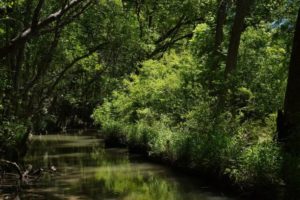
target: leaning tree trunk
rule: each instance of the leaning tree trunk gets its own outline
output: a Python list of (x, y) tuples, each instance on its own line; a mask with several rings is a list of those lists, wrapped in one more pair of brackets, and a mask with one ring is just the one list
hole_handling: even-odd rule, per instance
[[(245, 19), (248, 15), (250, 13), (250, 9), (252, 5), (253, 5), (255, 0), (237, 0), (236, 3), (236, 12), (231, 30), (229, 43), (227, 56), (226, 59), (226, 64), (224, 74), (224, 78), (227, 79), (228, 75), (232, 73), (236, 69), (239, 49), (241, 36), (245, 28)], [(218, 115), (225, 107), (226, 109), (226, 95), (228, 88), (229, 90), (228, 85), (225, 84), (221, 91), (219, 93), (219, 98), (216, 109), (218, 111), (214, 112)], [(227, 3), (229, 2), (224, 1)]]

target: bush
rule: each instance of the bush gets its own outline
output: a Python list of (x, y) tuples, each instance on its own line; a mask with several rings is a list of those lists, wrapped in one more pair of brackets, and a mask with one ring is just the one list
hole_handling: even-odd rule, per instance
[(228, 176), (231, 181), (242, 186), (250, 186), (254, 185), (262, 186), (280, 183), (280, 175), (281, 157), (279, 147), (273, 141), (275, 129), (275, 115), (271, 114), (259, 118), (248, 115), (253, 109), (255, 94), (247, 87), (237, 87), (229, 93), (228, 101), (235, 101), (234, 106), (218, 110), (218, 99), (212, 95), (210, 91), (206, 89), (199, 83), (201, 79), (203, 66), (197, 65), (189, 55), (184, 53), (180, 55), (172, 52), (159, 61), (150, 60), (145, 62), (138, 75), (133, 75), (128, 79), (124, 81), (124, 88), (114, 92), (111, 98), (105, 100), (104, 104), (96, 109), (93, 115), (95, 122), (100, 124), (105, 134), (116, 137), (125, 137), (130, 146), (138, 146), (147, 151), (149, 155), (159, 157), (188, 167), (209, 171), (221, 176)]
[(26, 127), (23, 123), (16, 121), (2, 121), (0, 127), (1, 127), (0, 132), (0, 157), (4, 157), (8, 159), (13, 159), (15, 160), (19, 158), (19, 154), (23, 154), (24, 152), (24, 148), (23, 150), (27, 137), (27, 132), (28, 134), (27, 125)]
[(239, 182), (255, 185), (255, 184), (266, 185), (272, 185), (279, 182), (279, 178), (281, 166), (281, 162), (280, 149), (274, 143), (270, 142), (262, 142), (264, 143), (259, 143), (249, 147), (245, 148), (241, 155), (238, 159), (237, 173), (236, 173), (234, 178)]

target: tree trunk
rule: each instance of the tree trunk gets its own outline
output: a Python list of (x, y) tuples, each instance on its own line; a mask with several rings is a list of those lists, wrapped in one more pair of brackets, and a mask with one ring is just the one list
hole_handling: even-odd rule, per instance
[(219, 0), (218, 3), (219, 6), (217, 11), (216, 22), (215, 36), (215, 40), (212, 64), (212, 69), (214, 70), (219, 68), (219, 59), (221, 51), (221, 45), (223, 41), (224, 35), (223, 28), (225, 24), (227, 15), (227, 12), (228, 0)]
[(284, 152), (285, 151), (282, 170), (282, 174), (287, 186), (286, 194), (285, 195), (285, 199), (298, 199), (300, 195), (300, 8), (298, 14), (298, 18), (296, 24), (293, 45), (290, 62), (289, 69), (289, 73), (287, 86), (284, 105), (284, 111), (281, 124), (280, 125), (280, 120), (277, 120), (277, 126), (282, 128), (278, 130), (278, 139), (282, 144)]
[[(300, 11), (299, 9), (298, 17), (296, 25), (292, 51), (290, 63), (289, 68), (289, 73), (284, 106), (284, 123), (286, 128), (284, 137), (288, 138), (290, 135), (290, 139), (286, 142), (293, 146), (291, 150), (296, 151), (299, 156), (300, 152), (300, 129), (299, 131), (300, 125)], [(293, 145), (291, 143), (297, 143)]]
[(229, 45), (227, 58), (226, 62), (225, 75), (226, 76), (236, 69), (238, 53), (238, 51), (240, 43), (241, 36), (245, 26), (245, 19), (248, 14), (249, 14), (251, 6), (252, 5), (254, 1), (252, 0), (237, 0), (236, 10), (236, 14), (234, 20), (234, 21), (231, 32), (230, 41)]

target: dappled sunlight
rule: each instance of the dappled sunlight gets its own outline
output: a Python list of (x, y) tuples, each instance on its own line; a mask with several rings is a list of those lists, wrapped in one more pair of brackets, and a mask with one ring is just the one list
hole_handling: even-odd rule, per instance
[[(218, 199), (223, 200), (228, 199), (220, 194), (216, 194), (205, 189), (200, 189), (208, 187), (199, 187), (193, 183), (203, 184), (195, 180), (189, 181), (190, 177), (186, 177), (181, 175), (177, 175), (164, 166), (149, 163), (130, 158), (127, 150), (118, 148), (104, 149), (103, 144), (101, 139), (97, 140), (93, 136), (49, 135), (41, 135), (32, 137), (32, 147), (29, 151), (26, 162), (31, 163), (35, 166), (49, 166), (53, 165), (57, 168), (57, 172), (53, 174), (44, 175), (38, 183), (31, 187), (26, 187), (20, 194), (23, 199), (75, 200), (96, 199), (149, 200), (179, 200), (183, 199), (200, 200), (213, 200)], [(64, 151), (70, 147), (70, 143), (74, 144), (68, 153)]]

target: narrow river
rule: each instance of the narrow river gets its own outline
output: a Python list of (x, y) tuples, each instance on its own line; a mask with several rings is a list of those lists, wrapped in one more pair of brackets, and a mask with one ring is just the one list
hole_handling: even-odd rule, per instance
[(102, 140), (95, 137), (92, 133), (89, 135), (85, 134), (63, 134), (53, 135), (33, 136), (31, 144), (31, 148), (26, 159), (26, 163), (31, 163), (34, 167), (38, 166), (46, 169), (54, 165), (57, 169), (56, 174), (49, 174), (45, 176), (34, 185), (23, 189), (20, 196), (22, 200), (44, 199), (51, 200), (84, 200), (88, 199), (97, 200), (201, 200), (228, 200), (233, 198), (226, 197), (220, 192), (213, 191), (212, 189), (195, 178), (176, 173), (167, 167), (146, 162), (133, 155), (129, 155), (126, 149), (121, 149), (115, 148), (109, 149), (105, 149)]

